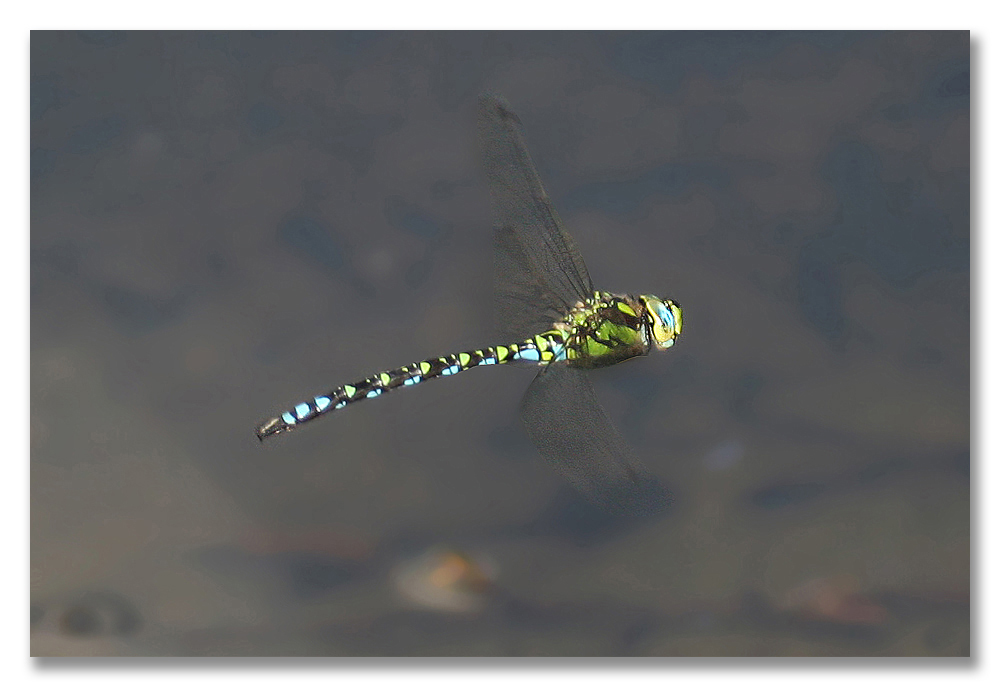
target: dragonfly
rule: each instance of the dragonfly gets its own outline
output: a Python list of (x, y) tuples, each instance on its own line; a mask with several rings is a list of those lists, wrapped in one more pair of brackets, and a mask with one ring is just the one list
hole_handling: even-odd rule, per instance
[(610, 514), (645, 514), (661, 510), (673, 500), (670, 494), (638, 460), (599, 402), (588, 371), (672, 347), (682, 331), (682, 309), (677, 301), (652, 295), (614, 294), (595, 289), (585, 263), (553, 207), (528, 152), (520, 120), (503, 97), (489, 93), (480, 97), (477, 117), (481, 151), (490, 191), (494, 220), (495, 309), (503, 344), (431, 358), (385, 371), (317, 395), (261, 423), (255, 431), (260, 440), (298, 428), (311, 421), (364, 400), (376, 398), (393, 391), (484, 366), (515, 364), (541, 367), (520, 401), (520, 416), (527, 433), (541, 454), (587, 499)]

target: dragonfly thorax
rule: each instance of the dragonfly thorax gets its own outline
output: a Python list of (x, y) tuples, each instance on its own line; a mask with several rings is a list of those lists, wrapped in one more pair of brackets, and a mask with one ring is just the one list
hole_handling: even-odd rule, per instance
[(666, 334), (659, 315), (651, 314), (650, 305), (642, 296), (612, 294), (604, 292), (595, 292), (593, 296), (584, 302), (579, 302), (543, 336), (557, 335), (565, 351), (565, 356), (558, 356), (557, 360), (564, 359), (573, 367), (591, 368), (612, 365), (634, 357), (645, 355), (655, 346), (661, 347)]

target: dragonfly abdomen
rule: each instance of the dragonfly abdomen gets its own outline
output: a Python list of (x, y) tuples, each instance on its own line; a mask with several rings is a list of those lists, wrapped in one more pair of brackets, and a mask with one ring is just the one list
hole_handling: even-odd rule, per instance
[(357, 382), (347, 384), (298, 404), (289, 410), (260, 424), (256, 430), (257, 437), (262, 440), (272, 435), (291, 430), (306, 422), (364, 399), (373, 398), (402, 387), (413, 386), (438, 377), (449, 376), (480, 366), (524, 362), (542, 364), (566, 359), (565, 334), (557, 329), (517, 343), (490, 347), (433, 358), (391, 370), (383, 371)]

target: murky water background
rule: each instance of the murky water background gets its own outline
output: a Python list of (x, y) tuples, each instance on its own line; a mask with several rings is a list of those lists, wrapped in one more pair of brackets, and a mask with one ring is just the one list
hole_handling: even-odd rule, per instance
[[(31, 634), (33, 655), (964, 655), (970, 652), (969, 34), (962, 32), (874, 33), (31, 33)], [(676, 495), (671, 511), (648, 520), (612, 520), (580, 501), (536, 454), (521, 430), (516, 408), (532, 372), (501, 368), (478, 371), (367, 403), (261, 446), (253, 426), (285, 405), (384, 368), (493, 342), (489, 201), (475, 152), (475, 97), (487, 88), (504, 94), (521, 117), (535, 161), (599, 288), (675, 297), (685, 308), (685, 332), (675, 349), (594, 374), (601, 400), (639, 455)]]

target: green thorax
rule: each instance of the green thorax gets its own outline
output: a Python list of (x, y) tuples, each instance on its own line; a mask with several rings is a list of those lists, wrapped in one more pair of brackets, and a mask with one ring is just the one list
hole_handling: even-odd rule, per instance
[[(647, 314), (644, 305), (638, 297), (627, 295), (615, 295), (604, 292), (595, 292), (594, 297), (572, 309), (565, 319), (555, 324), (552, 330), (541, 334), (542, 338), (560, 340), (565, 347), (565, 359), (571, 367), (592, 368), (609, 366), (630, 358), (647, 354), (651, 347), (648, 332)], [(564, 359), (557, 350), (555, 360)]]

